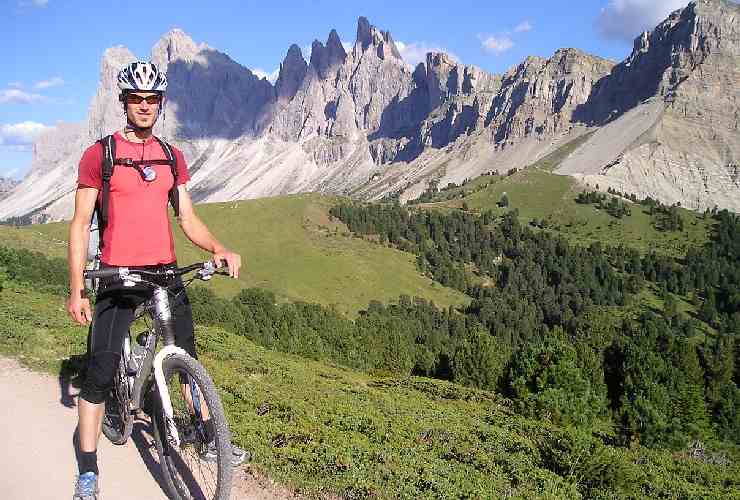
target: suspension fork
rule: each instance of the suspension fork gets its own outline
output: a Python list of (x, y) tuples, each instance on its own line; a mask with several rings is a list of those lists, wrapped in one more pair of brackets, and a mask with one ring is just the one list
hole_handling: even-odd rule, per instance
[(167, 429), (167, 439), (172, 446), (179, 447), (180, 443), (180, 437), (174, 421), (174, 414), (171, 401), (162, 366), (165, 359), (173, 355), (188, 355), (184, 349), (175, 346), (174, 323), (172, 316), (167, 290), (162, 287), (156, 287), (153, 294), (153, 306), (155, 330), (163, 337), (164, 347), (154, 358), (152, 366), (165, 420), (165, 425)]

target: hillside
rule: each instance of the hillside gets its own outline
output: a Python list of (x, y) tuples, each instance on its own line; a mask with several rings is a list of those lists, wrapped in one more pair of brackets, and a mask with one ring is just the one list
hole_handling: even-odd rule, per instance
[[(312, 497), (357, 499), (364, 498), (449, 498), (453, 497), (545, 499), (612, 498), (738, 498), (739, 463), (717, 453), (670, 452), (642, 447), (631, 449), (604, 445), (599, 438), (518, 415), (507, 400), (493, 393), (419, 377), (391, 377), (373, 376), (266, 350), (239, 336), (216, 328), (197, 328), (200, 355), (219, 386), (236, 442), (255, 453), (251, 468)], [(26, 365), (53, 373), (64, 381), (76, 375), (85, 343), (85, 329), (73, 326), (60, 309), (62, 298), (8, 283), (0, 293), (0, 353), (17, 357)]]
[[(681, 231), (665, 231), (656, 228), (656, 217), (650, 215), (649, 208), (621, 197), (613, 196), (630, 208), (628, 215), (615, 217), (591, 204), (580, 204), (576, 202), (577, 194), (598, 189), (595, 185), (589, 186), (571, 177), (552, 173), (573, 150), (589, 136), (585, 136), (574, 144), (567, 144), (539, 161), (510, 175), (485, 175), (472, 179), (457, 187), (450, 187), (428, 193), (418, 206), (428, 209), (465, 209), (479, 212), (490, 210), (500, 215), (510, 210), (516, 209), (523, 224), (541, 226), (547, 230), (563, 235), (570, 241), (586, 245), (597, 241), (607, 245), (625, 245), (643, 252), (653, 251), (677, 257), (684, 255), (689, 248), (700, 246), (706, 242), (711, 222), (706, 217), (689, 210), (679, 208), (678, 212), (685, 222)], [(499, 206), (504, 194), (509, 201), (506, 207)]]
[[(593, 202), (575, 204), (568, 186), (541, 165), (506, 177), (489, 175), (429, 196), (458, 195), (457, 199), (426, 204), (445, 210), (418, 210), (393, 203), (365, 204), (311, 195), (202, 206), (202, 213), (216, 233), (241, 245), (259, 274), (247, 274), (244, 281), (282, 291), (281, 301), (264, 287), (214, 295), (200, 285), (189, 293), (198, 330), (200, 356), (217, 379), (238, 442), (256, 452), (254, 468), (305, 493), (350, 498), (447, 497), (582, 498), (720, 498), (737, 496), (740, 389), (736, 359), (740, 314), (740, 218), (726, 211), (709, 214), (706, 220), (674, 209), (687, 228), (696, 219), (696, 241), (683, 250), (672, 237), (660, 243), (661, 232), (647, 233), (646, 248), (593, 245), (541, 223), (553, 204), (566, 207), (552, 216), (555, 225), (567, 210), (586, 210), (623, 222), (644, 206), (635, 204), (626, 216), (624, 204), (596, 210)], [(17, 357), (26, 364), (73, 378), (82, 362), (86, 331), (71, 324), (63, 309), (65, 262), (0, 247), (0, 352)], [(297, 292), (326, 297), (320, 283), (359, 260), (381, 272), (391, 266), (377, 258), (400, 255), (418, 278), (449, 286), (470, 297), (462, 306), (443, 308), (409, 295), (378, 302), (380, 292), (352, 279), (339, 282), (337, 291), (363, 303), (361, 314), (339, 314), (339, 308), (309, 302)], [(63, 224), (1, 229), (20, 246), (46, 245), (60, 252)], [(481, 208), (496, 202), (502, 182), (511, 198), (510, 207), (478, 212), (443, 205), (472, 202), (481, 195)], [(532, 197), (519, 214), (509, 210), (518, 196)], [(310, 265), (321, 266), (324, 275), (316, 277)], [(605, 243), (622, 243), (617, 235), (611, 235)], [(382, 282), (391, 285), (396, 277), (385, 275)]]
[[(256, 286), (272, 291), (282, 300), (317, 302), (351, 315), (366, 307), (371, 299), (386, 301), (395, 300), (402, 294), (423, 297), (442, 307), (464, 304), (467, 300), (463, 294), (441, 286), (418, 272), (412, 255), (351, 237), (343, 223), (329, 221), (328, 210), (339, 199), (307, 194), (228, 203), (198, 205), (197, 212), (211, 230), (225, 245), (244, 256), (245, 266), (238, 282), (220, 280), (214, 288), (219, 294), (232, 295), (243, 287)], [(67, 223), (53, 223), (17, 228), (0, 225), (0, 240), (7, 246), (32, 249), (53, 256), (66, 258)], [(196, 250), (179, 229), (175, 228), (178, 261), (185, 263), (208, 258), (205, 254)]]

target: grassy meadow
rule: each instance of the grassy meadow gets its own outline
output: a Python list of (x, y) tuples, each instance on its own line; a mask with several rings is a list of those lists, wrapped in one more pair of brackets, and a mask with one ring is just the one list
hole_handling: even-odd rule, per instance
[[(676, 257), (682, 256), (689, 247), (700, 245), (706, 242), (710, 221), (689, 210), (679, 209), (685, 223), (683, 232), (660, 231), (655, 228), (646, 207), (624, 200), (631, 208), (631, 214), (620, 219), (611, 216), (593, 205), (579, 204), (575, 202), (576, 195), (584, 189), (572, 178), (555, 174), (539, 168), (529, 168), (505, 177), (483, 176), (470, 182), (475, 183), (487, 182), (487, 186), (482, 189), (472, 189), (470, 193), (454, 200), (423, 204), (423, 208), (460, 208), (464, 206), (471, 210), (492, 210), (500, 214), (517, 208), (521, 222), (528, 223), (533, 220), (547, 220), (549, 230), (558, 232), (573, 242), (586, 245), (597, 241), (607, 245), (623, 244), (644, 252), (653, 251)], [(504, 195), (509, 199), (509, 207), (499, 207), (498, 203)]]
[[(273, 291), (281, 300), (314, 302), (333, 307), (338, 311), (351, 316), (368, 305), (370, 300), (390, 301), (402, 294), (423, 297), (442, 307), (464, 304), (468, 299), (461, 293), (445, 287), (418, 273), (413, 255), (352, 237), (342, 223), (329, 221), (328, 211), (337, 199), (311, 194), (234, 202), (197, 205), (197, 211), (214, 235), (227, 246), (242, 255), (245, 265), (238, 281), (220, 280), (213, 289), (223, 295), (232, 295), (244, 287), (255, 286)], [(55, 223), (17, 228), (0, 225), (0, 238), (6, 246), (36, 250), (50, 256), (66, 258), (68, 223)], [(175, 228), (177, 255), (181, 264), (206, 259), (206, 254), (197, 249)]]

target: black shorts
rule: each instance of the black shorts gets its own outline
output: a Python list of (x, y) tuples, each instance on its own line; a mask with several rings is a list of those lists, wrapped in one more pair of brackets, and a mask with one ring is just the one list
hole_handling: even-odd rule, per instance
[[(115, 373), (119, 363), (124, 338), (133, 320), (135, 309), (151, 297), (151, 291), (147, 288), (139, 286), (127, 288), (119, 284), (102, 283), (97, 295), (92, 324), (88, 335), (87, 364), (86, 376), (79, 396), (91, 403), (102, 403), (112, 386)], [(171, 297), (171, 309), (175, 323), (175, 344), (189, 353), (192, 357), (196, 358), (194, 332), (191, 308), (180, 277), (174, 277), (169, 283), (176, 298)]]

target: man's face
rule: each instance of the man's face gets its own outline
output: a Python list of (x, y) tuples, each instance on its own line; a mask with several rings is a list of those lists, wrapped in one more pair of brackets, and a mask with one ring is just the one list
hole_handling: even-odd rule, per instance
[(163, 95), (152, 92), (130, 92), (126, 94), (126, 107), (129, 120), (135, 125), (142, 128), (152, 128), (158, 116), (159, 106), (161, 107)]

